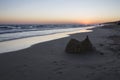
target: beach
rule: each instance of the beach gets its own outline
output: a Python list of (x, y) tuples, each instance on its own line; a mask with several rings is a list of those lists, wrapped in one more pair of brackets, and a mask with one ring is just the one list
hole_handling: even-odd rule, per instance
[[(108, 25), (113, 27), (109, 27), (111, 28), (105, 26), (101, 27), (93, 28), (93, 31), (91, 32), (82, 33), (72, 34), (68, 37), (64, 37), (59, 39), (49, 41), (37, 44), (34, 45), (28, 48), (22, 50), (0, 54), (0, 80), (119, 80), (120, 78), (120, 60), (119, 56), (120, 52), (120, 46), (119, 42), (120, 38), (120, 29), (118, 25), (110, 25)], [(96, 51), (94, 52), (89, 52), (86, 54), (79, 54), (81, 55), (75, 54), (69, 54), (65, 52), (65, 48), (70, 39), (72, 38), (76, 39), (80, 41), (85, 39), (87, 35), (88, 35), (91, 42), (96, 49)]]

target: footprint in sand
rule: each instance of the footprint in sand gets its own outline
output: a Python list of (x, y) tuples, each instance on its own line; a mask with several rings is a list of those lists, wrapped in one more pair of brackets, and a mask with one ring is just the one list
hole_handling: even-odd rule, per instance
[(99, 46), (103, 47), (105, 45), (103, 44), (99, 44)]
[(63, 72), (62, 71), (58, 71), (58, 72), (55, 73), (57, 74), (63, 74)]
[(58, 62), (57, 61), (53, 61), (53, 64), (58, 65)]
[(64, 68), (60, 67), (53, 70), (56, 74), (62, 74), (63, 73), (62, 69)]
[(65, 66), (66, 65), (65, 61), (61, 60), (62, 61), (53, 61), (53, 64), (60, 66)]
[(66, 65), (64, 61), (58, 61), (60, 62), (54, 61), (53, 62), (54, 64), (58, 66), (59, 67), (53, 70), (55, 73), (61, 75), (59, 74), (63, 74), (63, 71), (62, 71), (65, 65)]

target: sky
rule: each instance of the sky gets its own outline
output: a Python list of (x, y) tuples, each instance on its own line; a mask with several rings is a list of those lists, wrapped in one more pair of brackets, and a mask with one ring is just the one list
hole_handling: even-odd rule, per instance
[(99, 23), (115, 21), (120, 20), (120, 0), (0, 0), (0, 23), (5, 24), (11, 23), (12, 24), (44, 24), (67, 23), (75, 23), (88, 24)]

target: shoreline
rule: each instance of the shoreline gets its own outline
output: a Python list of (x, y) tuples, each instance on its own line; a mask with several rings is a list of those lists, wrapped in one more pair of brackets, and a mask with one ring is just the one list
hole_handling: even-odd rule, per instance
[[(93, 30), (88, 30), (94, 28), (95, 27), (84, 27), (86, 28), (71, 31), (56, 33), (47, 35), (39, 36), (28, 37), (12, 40), (0, 42), (0, 54), (2, 54), (8, 52), (16, 51), (28, 48), (33, 45), (40, 43), (49, 41), (62, 38), (69, 37), (71, 33), (72, 34), (81, 33), (87, 32), (91, 32)], [(23, 44), (25, 45), (22, 45)]]
[[(70, 34), (70, 36), (68, 37), (63, 38), (36, 44), (26, 49), (21, 50), (19, 51), (9, 52), (4, 54), (0, 54), (0, 79), (3, 80), (82, 80), (98, 80), (99, 78), (102, 80), (110, 80), (117, 79), (119, 80), (120, 60), (119, 56), (116, 54), (119, 54), (119, 50), (118, 52), (111, 50), (117, 48), (113, 45), (113, 40), (111, 39), (117, 39), (113, 37), (109, 37), (114, 35), (118, 35), (120, 36), (116, 30), (111, 29), (107, 29), (100, 27), (93, 29), (93, 32), (84, 33)], [(80, 54), (82, 55), (68, 54), (64, 52), (66, 45), (71, 38), (74, 38), (80, 41), (84, 39), (86, 36), (87, 35), (88, 35), (94, 47), (96, 47), (96, 48), (98, 52), (89, 52), (89, 54)], [(119, 47), (120, 45), (116, 43)], [(99, 53), (103, 53), (102, 55)], [(119, 40), (118, 37), (117, 40)]]

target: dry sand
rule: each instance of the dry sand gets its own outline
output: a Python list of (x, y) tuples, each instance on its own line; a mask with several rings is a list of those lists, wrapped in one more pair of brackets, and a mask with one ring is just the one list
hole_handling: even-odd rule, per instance
[[(111, 29), (102, 27), (104, 28), (95, 28), (92, 32), (76, 34), (72, 35), (69, 37), (55, 40), (37, 44), (27, 49), (22, 50), (13, 52), (6, 53), (4, 54), (0, 54), (0, 80), (120, 80), (120, 60), (119, 56), (120, 52), (120, 46), (119, 42), (120, 38), (120, 30), (115, 28), (116, 29), (111, 28)], [(86, 36), (87, 35), (88, 35), (92, 43), (97, 50), (96, 52), (90, 52), (86, 54), (77, 55), (75, 54), (68, 54), (64, 52), (66, 45), (71, 38), (74, 38), (78, 40), (83, 40)], [(117, 34), (117, 38), (116, 36)]]

